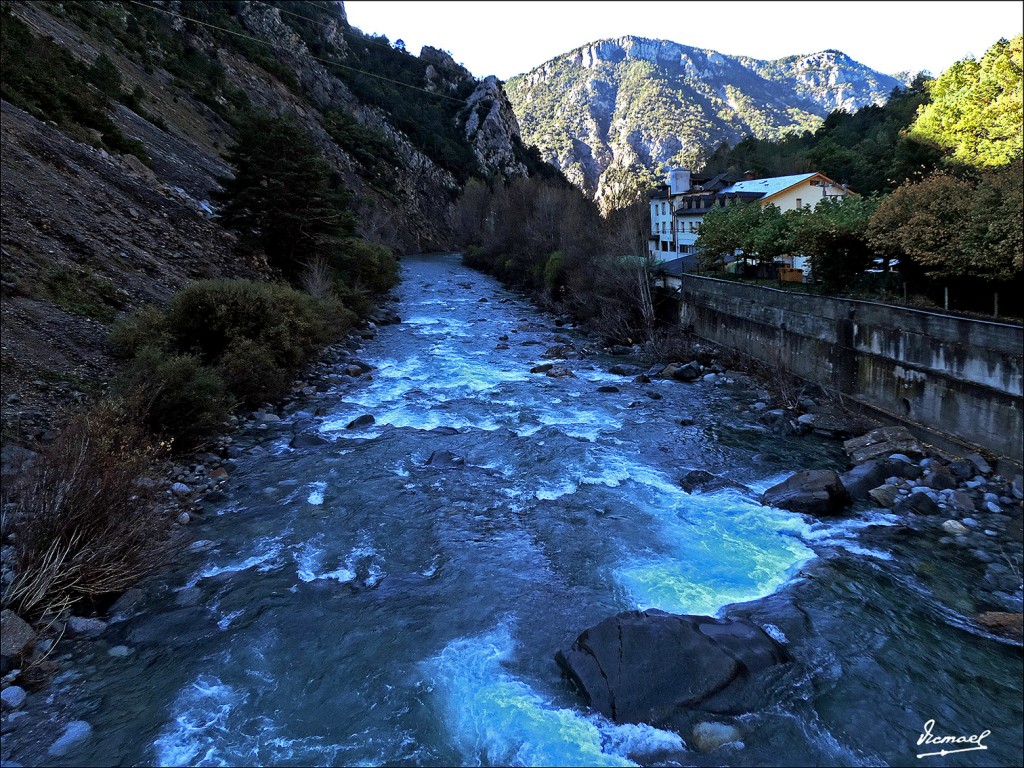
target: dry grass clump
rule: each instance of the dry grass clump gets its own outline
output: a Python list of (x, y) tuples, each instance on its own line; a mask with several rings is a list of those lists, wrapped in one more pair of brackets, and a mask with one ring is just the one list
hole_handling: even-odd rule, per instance
[(73, 418), (14, 489), (6, 492), (16, 504), (11, 527), (15, 535), (16, 567), (14, 580), (3, 590), (2, 603), (28, 619), (56, 613), (81, 600), (92, 600), (122, 591), (165, 561), (169, 529), (167, 516), (156, 508), (153, 490), (138, 482), (164, 449), (148, 440), (133, 411), (122, 402), (104, 401), (89, 411)]

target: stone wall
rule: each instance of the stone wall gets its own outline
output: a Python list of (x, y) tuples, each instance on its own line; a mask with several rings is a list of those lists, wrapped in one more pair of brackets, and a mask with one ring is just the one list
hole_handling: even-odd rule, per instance
[(681, 324), (705, 339), (737, 349), (770, 364), (779, 364), (800, 377), (837, 390), (888, 415), (925, 428), (945, 438), (983, 448), (1018, 464), (1022, 463), (1024, 330), (1021, 326), (970, 319), (864, 301), (817, 296), (687, 274), (681, 277)]

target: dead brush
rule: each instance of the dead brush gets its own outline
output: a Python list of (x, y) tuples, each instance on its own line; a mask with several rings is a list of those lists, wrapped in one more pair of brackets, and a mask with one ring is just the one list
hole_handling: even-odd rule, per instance
[(71, 419), (59, 436), (41, 453), (40, 459), (18, 484), (12, 527), (15, 537), (15, 576), (2, 593), (2, 603), (28, 619), (35, 619), (45, 614), (56, 614), (76, 603), (120, 592), (166, 561), (168, 549), (168, 519), (155, 507), (153, 491), (138, 482), (166, 449), (147, 440), (132, 407), (108, 400)]

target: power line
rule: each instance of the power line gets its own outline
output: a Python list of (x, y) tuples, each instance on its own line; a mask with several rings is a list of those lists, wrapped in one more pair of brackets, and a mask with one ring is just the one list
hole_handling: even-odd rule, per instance
[[(450, 97), (421, 87), (412, 85), (363, 70), (345, 65), (307, 53), (309, 57), (322, 63), (344, 69), (393, 84), (409, 88), (434, 97), (465, 105), (465, 101), (454, 97)], [(276, 50), (274, 44), (269, 41), (254, 37), (206, 22), (201, 21), (167, 9), (151, 6), (137, 0), (126, 0), (126, 2), (154, 11), (177, 17), (190, 22), (236, 36), (260, 44), (267, 45)]]

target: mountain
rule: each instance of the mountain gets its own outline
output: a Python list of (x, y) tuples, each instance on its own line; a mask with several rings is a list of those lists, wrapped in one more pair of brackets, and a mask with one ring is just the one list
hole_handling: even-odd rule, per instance
[(790, 131), (816, 128), (830, 111), (884, 103), (893, 89), (905, 85), (898, 79), (874, 71), (833, 50), (769, 61), (740, 56), (730, 56), (673, 42), (628, 36), (592, 43), (555, 58), (505, 83), (526, 144), (537, 146), (543, 158), (560, 168), (575, 184), (598, 200), (604, 210), (633, 201), (637, 194), (659, 182), (662, 163), (699, 168), (710, 152), (723, 142), (734, 143), (750, 133), (759, 138), (776, 138)]
[(347, 191), (358, 234), (402, 253), (450, 248), (454, 239), (449, 208), (469, 177), (522, 176), (541, 161), (520, 142), (516, 118), (496, 78), (478, 80), (443, 51), (427, 47), (416, 57), (383, 38), (366, 36), (348, 23), (342, 3), (325, 0), (189, 0), (137, 0), (5, 2), (2, 9), (2, 116), (2, 285), (4, 426), (31, 433), (50, 423), (52, 412), (100, 386), (113, 368), (106, 338), (111, 321), (150, 303), (160, 304), (192, 280), (211, 277), (270, 277), (265, 258), (242, 245), (237, 234), (219, 224), (214, 201), (222, 179), (233, 172), (226, 155), (247, 116), (255, 111), (290, 117), (306, 132), (329, 164), (334, 182)]

